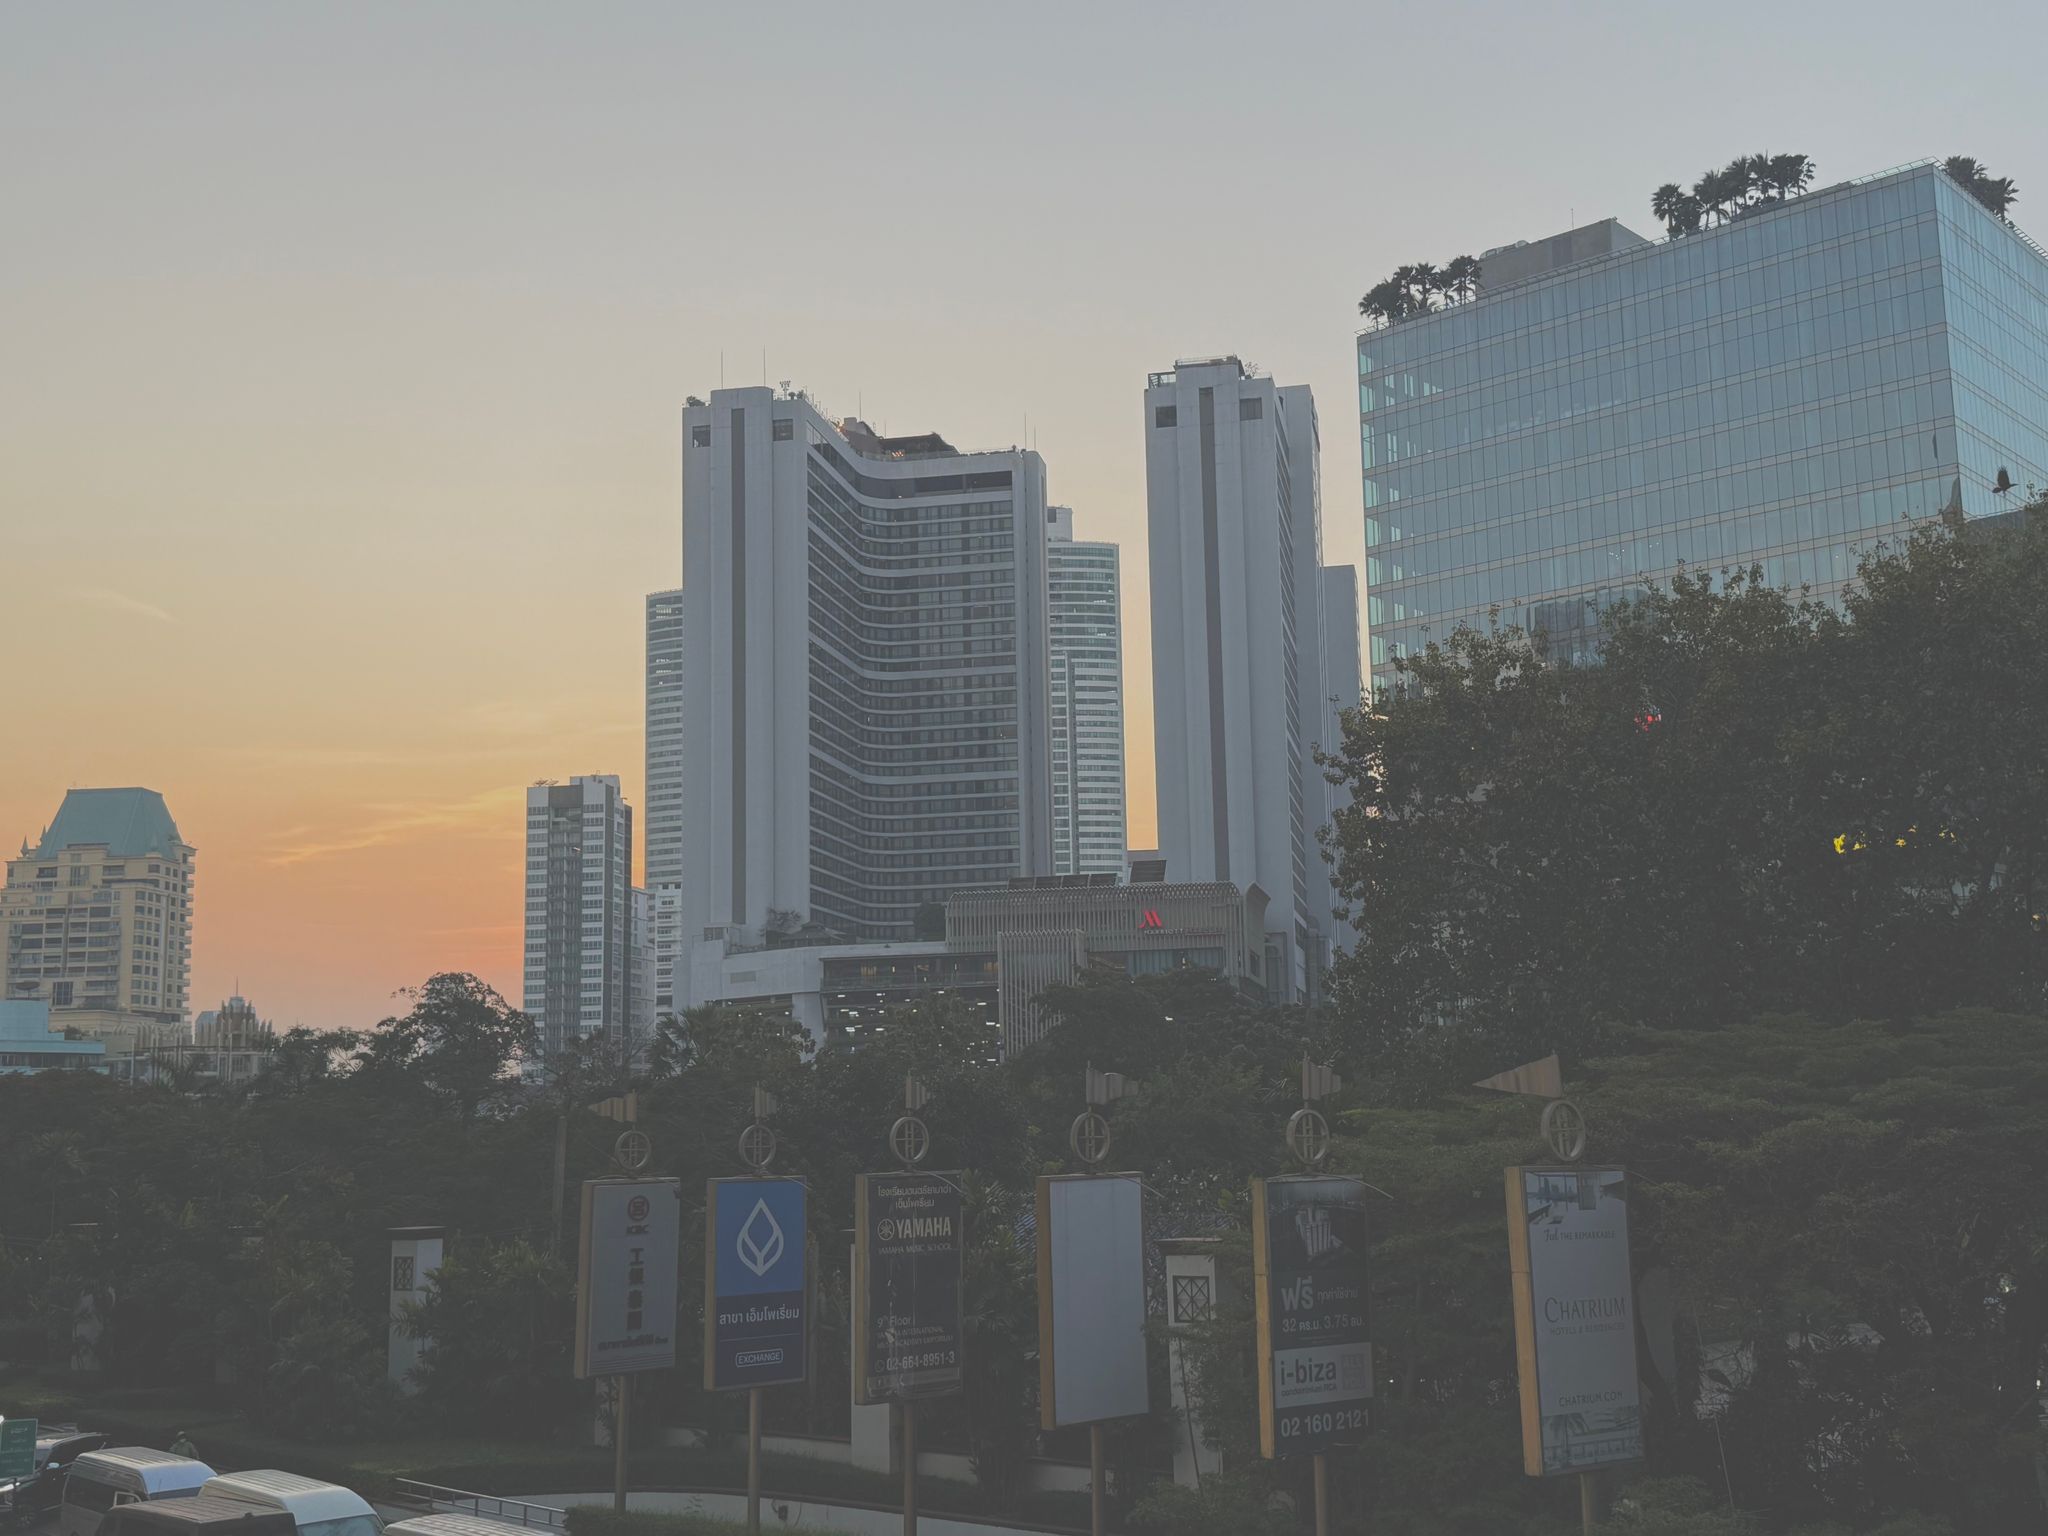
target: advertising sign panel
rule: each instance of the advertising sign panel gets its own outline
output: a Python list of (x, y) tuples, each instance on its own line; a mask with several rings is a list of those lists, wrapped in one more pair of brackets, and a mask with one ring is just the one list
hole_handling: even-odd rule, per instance
[(854, 1400), (865, 1405), (940, 1395), (962, 1387), (962, 1252), (960, 1174), (918, 1172), (862, 1175), (856, 1186), (856, 1290), (863, 1308), (854, 1328)]
[(608, 1179), (584, 1182), (582, 1189), (574, 1369), (576, 1377), (614, 1376), (675, 1366), (677, 1275), (679, 1261), (680, 1183), (674, 1179)]
[(1613, 1168), (1510, 1168), (1505, 1172), (1526, 1473), (1545, 1476), (1576, 1472), (1642, 1458), (1643, 1443), (1636, 1355), (1635, 1306), (1629, 1258), (1626, 1173)]
[(0, 1421), (0, 1480), (27, 1480), (35, 1475), (34, 1459), (39, 1420), (32, 1418), (9, 1418)]
[(705, 1387), (724, 1390), (802, 1382), (806, 1378), (807, 1300), (806, 1186), (799, 1179), (744, 1177), (708, 1180), (706, 1227)]
[(1137, 1174), (1041, 1176), (1036, 1193), (1042, 1427), (1049, 1429), (1150, 1412), (1145, 1335), (1145, 1299), (1142, 1186)]
[(1307, 1175), (1253, 1181), (1254, 1272), (1260, 1369), (1261, 1448), (1267, 1458), (1312, 1454), (1359, 1441), (1368, 1427), (1373, 1371), (1367, 1307), (1367, 1223), (1364, 1185), (1355, 1179)]

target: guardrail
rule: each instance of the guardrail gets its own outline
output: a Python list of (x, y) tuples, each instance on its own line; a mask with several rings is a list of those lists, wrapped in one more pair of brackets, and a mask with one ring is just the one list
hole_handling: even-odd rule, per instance
[(562, 1508), (430, 1484), (410, 1479), (399, 1478), (392, 1480), (398, 1501), (422, 1504), (432, 1513), (459, 1512), (533, 1530), (566, 1531), (566, 1511)]

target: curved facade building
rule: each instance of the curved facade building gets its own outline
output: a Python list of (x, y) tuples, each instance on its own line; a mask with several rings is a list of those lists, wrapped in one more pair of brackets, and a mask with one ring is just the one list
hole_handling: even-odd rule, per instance
[(949, 891), (1051, 869), (1046, 522), (1043, 462), (1032, 452), (958, 453), (938, 437), (880, 438), (858, 422), (832, 423), (802, 396), (756, 387), (721, 391), (684, 411), (682, 940), (686, 948), (714, 932), (748, 939), (774, 927), (859, 939), (906, 939), (935, 921)]

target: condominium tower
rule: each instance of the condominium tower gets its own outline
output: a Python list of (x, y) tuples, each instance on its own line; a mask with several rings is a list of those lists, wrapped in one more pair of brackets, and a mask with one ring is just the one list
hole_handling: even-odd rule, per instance
[(2048, 257), (1931, 162), (1759, 206), (1704, 232), (1652, 244), (1611, 221), (1486, 253), (1475, 299), (1364, 331), (1358, 338), (1370, 669), (1375, 688), (1393, 683), (1395, 662), (1464, 624), (1484, 628), (1490, 610), (1545, 635), (1553, 655), (1593, 655), (1602, 608), (1687, 565), (1712, 570), (1761, 564), (1766, 580), (1834, 600), (1854, 573), (1859, 550), (1941, 515), (1953, 522), (2002, 512), (2048, 481)]
[(680, 888), (683, 876), (684, 740), (685, 736), (682, 593), (680, 589), (651, 593), (646, 597), (645, 754), (645, 798), (642, 809), (645, 845), (643, 878), (651, 903), (651, 939), (655, 978), (648, 1004), (659, 1013), (673, 1009), (673, 977), (680, 950)]
[(1048, 583), (1049, 599), (1053, 869), (1055, 874), (1120, 873), (1125, 859), (1125, 799), (1119, 550), (1117, 544), (1075, 540), (1072, 508), (1048, 508)]
[(858, 421), (832, 422), (800, 394), (754, 388), (721, 390), (684, 410), (683, 764), (683, 941), (794, 925), (853, 939), (909, 938), (954, 889), (1052, 869), (1045, 486), (1042, 461), (1032, 451), (958, 452), (936, 434), (883, 438)]
[(0, 998), (47, 1002), (54, 1026), (70, 1025), (92, 1035), (130, 1034), (152, 1044), (161, 1036), (184, 1036), (189, 1020), (194, 847), (182, 839), (160, 792), (144, 788), (70, 789), (50, 825), (7, 864), (5, 889), (0, 891)]
[(1318, 430), (1314, 402), (1306, 386), (1282, 387), (1249, 371), (1234, 356), (1182, 362), (1147, 379), (1145, 413), (1159, 840), (1168, 880), (1256, 885), (1266, 901), (1268, 986), (1276, 997), (1310, 998), (1328, 961), (1328, 875), (1316, 840), (1327, 806), (1314, 754), (1326, 727)]
[(526, 803), (524, 1010), (537, 1024), (544, 1052), (553, 1055), (578, 1039), (602, 1031), (624, 1032), (634, 1021), (633, 909), (631, 879), (632, 817), (616, 775), (577, 776), (565, 784), (542, 782), (528, 788)]

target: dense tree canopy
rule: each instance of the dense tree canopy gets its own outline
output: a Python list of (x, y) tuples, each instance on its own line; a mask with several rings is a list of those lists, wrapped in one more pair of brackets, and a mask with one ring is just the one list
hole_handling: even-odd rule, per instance
[(1546, 661), (1540, 635), (1463, 629), (1404, 663), (1398, 691), (1350, 717), (1333, 770), (1352, 793), (1332, 835), (1338, 882), (1360, 936), (1337, 973), (1347, 1030), (1380, 1067), (1443, 1083), (1557, 1047), (1583, 1054), (1620, 1023), (1698, 1027), (1776, 1007), (1886, 1016), (1968, 1003), (2041, 1012), (2048, 975), (2043, 858), (2048, 821), (2048, 603), (2048, 527), (1988, 535), (1932, 530), (1867, 557), (1841, 612), (1767, 588), (1755, 573), (1691, 574), (1612, 612), (1602, 663), (1578, 668)]

